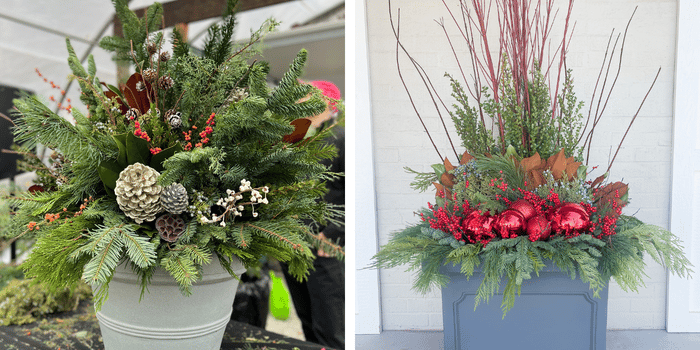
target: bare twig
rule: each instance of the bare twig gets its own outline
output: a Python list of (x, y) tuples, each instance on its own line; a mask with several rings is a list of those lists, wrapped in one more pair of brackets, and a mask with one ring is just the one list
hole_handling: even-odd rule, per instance
[[(598, 86), (602, 73), (605, 68), (605, 64), (607, 57), (614, 32), (614, 28), (610, 34), (606, 49), (601, 66), (592, 94), (590, 104), (588, 105), (592, 106), (595, 99), (596, 94)], [(587, 117), (586, 122), (577, 141), (577, 145), (581, 141), (590, 121), (592, 108), (589, 107), (589, 111)], [(585, 142), (583, 146), (585, 148)]]
[(655, 84), (662, 68), (659, 68), (655, 77), (652, 83), (640, 105), (637, 111), (630, 122), (627, 129), (622, 138), (614, 155), (607, 168), (606, 173), (609, 172), (616, 157), (632, 125), (636, 119), (644, 103)]
[(16, 126), (16, 125), (11, 118), (10, 118), (4, 114), (2, 113), (0, 113), (0, 117), (8, 121), (14, 126)]
[[(597, 109), (596, 112), (596, 116), (594, 119), (594, 124), (592, 128), (590, 137), (590, 141), (592, 141), (592, 134), (598, 122), (601, 118), (604, 111), (610, 99), (611, 94), (615, 86), (621, 70), (624, 51), (624, 47), (629, 26), (636, 12), (637, 8), (636, 6), (635, 9), (629, 19), (625, 29), (621, 45), (618, 67), (615, 77), (606, 97), (605, 102), (599, 114)], [(588, 162), (590, 151), (591, 144), (589, 142), (587, 152), (586, 163)], [(601, 98), (602, 94), (603, 89), (601, 89)], [(609, 64), (608, 70), (610, 67), (610, 62)], [(606, 74), (606, 81), (607, 79), (607, 72)], [(612, 54), (610, 59), (612, 60)], [(613, 51), (614, 53), (614, 46)], [(599, 104), (600, 106), (600, 99)]]
[(396, 52), (396, 62), (399, 76), (404, 88), (408, 95), (411, 104), (421, 123), (429, 138), (441, 161), (444, 159), (441, 155), (439, 151), (418, 110), (415, 104), (401, 72), (399, 60), (399, 47), (401, 46), (399, 38), (400, 30), (400, 8), (398, 12), (397, 26), (394, 25), (391, 7), (391, 1), (389, 0), (389, 9), (390, 21), (394, 35), (397, 41)]

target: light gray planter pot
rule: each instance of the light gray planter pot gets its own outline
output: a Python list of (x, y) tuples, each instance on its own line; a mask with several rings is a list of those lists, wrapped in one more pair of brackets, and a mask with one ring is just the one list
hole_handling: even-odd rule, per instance
[(523, 282), (521, 296), (516, 296), (515, 305), (506, 315), (504, 319), (501, 307), (502, 294), (494, 295), (488, 304), (482, 303), (474, 310), (474, 300), (477, 289), (483, 279), (483, 273), (479, 270), (468, 280), (459, 270), (459, 266), (445, 265), (440, 270), (451, 278), (449, 285), (442, 289), (442, 298), (444, 333), (444, 349), (455, 349), (530, 349), (605, 350), (608, 291), (607, 286), (599, 294), (601, 298), (594, 298), (588, 284), (563, 273), (550, 262), (538, 275)]
[[(139, 303), (141, 288), (137, 277), (126, 264), (119, 265), (109, 286), (109, 297), (100, 311), (95, 313), (99, 322), (104, 344), (106, 350), (121, 349), (127, 350), (148, 349), (219, 349), (221, 344), (225, 328), (231, 317), (233, 303), (238, 283), (220, 264), (215, 255), (211, 263), (203, 267), (203, 279), (192, 286), (192, 294), (188, 297), (182, 295), (175, 280), (163, 269), (157, 269), (145, 294)], [(240, 260), (234, 259), (231, 268), (239, 276), (245, 269)]]

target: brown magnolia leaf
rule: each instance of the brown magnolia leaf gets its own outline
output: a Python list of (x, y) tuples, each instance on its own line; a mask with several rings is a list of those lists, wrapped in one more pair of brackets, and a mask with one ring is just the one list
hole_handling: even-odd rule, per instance
[(38, 185), (33, 185), (29, 187), (27, 191), (31, 193), (44, 192), (45, 190), (42, 186)]
[(567, 158), (567, 163), (565, 171), (568, 176), (568, 180), (571, 181), (577, 176), (578, 170), (581, 164), (581, 162), (573, 162), (574, 158), (572, 157), (568, 159)]
[(533, 189), (545, 183), (544, 177), (541, 172), (546, 169), (546, 161), (541, 159), (537, 151), (533, 156), (525, 158), (521, 160), (520, 164), (526, 174), (528, 183), (528, 188)]
[[(628, 185), (618, 181), (618, 182), (608, 184), (598, 189), (594, 194), (594, 196), (597, 200), (599, 206), (608, 206), (613, 207), (614, 202), (616, 206), (621, 207), (627, 204), (620, 198), (626, 195), (628, 191)], [(618, 214), (611, 210), (608, 214), (616, 217)]]
[(536, 152), (533, 156), (521, 159), (521, 166), (525, 172), (528, 172), (532, 170), (538, 170), (543, 169), (545, 164), (541, 159), (538, 153)]
[(537, 170), (532, 170), (527, 173), (529, 181), (527, 186), (529, 189), (533, 189), (538, 187), (546, 183), (546, 181), (542, 172), (543, 171)]
[(467, 152), (469, 151), (465, 151), (461, 157), (460, 162), (461, 165), (463, 165), (474, 159), (474, 157)]
[(300, 118), (292, 121), (290, 124), (294, 126), (295, 130), (290, 134), (284, 136), (283, 139), (284, 142), (295, 143), (302, 140), (306, 134), (311, 124), (311, 120), (307, 118)]
[(564, 149), (561, 149), (558, 153), (554, 155), (549, 157), (547, 161), (547, 166), (552, 172), (553, 176), (556, 180), (560, 180), (562, 178), (567, 166), (566, 158), (564, 153)]
[(440, 196), (440, 192), (442, 192), (445, 194), (445, 198), (452, 198), (452, 194), (450, 189), (448, 188), (447, 188), (441, 184), (436, 182), (433, 182), (433, 184), (436, 188), (436, 195), (434, 196), (438, 197)]
[(446, 172), (441, 175), (440, 182), (444, 185), (450, 188), (454, 187), (455, 176), (449, 173), (451, 171), (455, 169), (455, 168), (451, 163), (447, 157), (444, 160), (443, 164), (445, 168)]
[(439, 194), (440, 192), (445, 190), (445, 188), (442, 184), (435, 182), (433, 182), (434, 187), (435, 185), (436, 191), (436, 197), (440, 195)]
[(594, 188), (605, 180), (606, 176), (606, 174), (604, 174), (598, 177), (592, 182), (591, 187)]
[(453, 175), (446, 172), (442, 174), (440, 178), (440, 182), (446, 187), (448, 188), (452, 188), (454, 185), (454, 175)]
[(611, 183), (604, 186), (596, 191), (596, 197), (601, 198), (611, 198), (615, 197), (615, 192), (617, 191), (620, 197), (624, 196), (628, 190), (628, 185), (619, 181), (617, 182)]
[(451, 163), (447, 157), (446, 156), (443, 163), (447, 172), (448, 172), (454, 169), (455, 168)]
[[(120, 88), (129, 107), (137, 109), (142, 114), (146, 114), (150, 108), (150, 104), (154, 97), (152, 88), (150, 83), (146, 81), (139, 73), (135, 73), (130, 76), (125, 85)], [(143, 89), (137, 89), (137, 85), (140, 81), (143, 85)]]

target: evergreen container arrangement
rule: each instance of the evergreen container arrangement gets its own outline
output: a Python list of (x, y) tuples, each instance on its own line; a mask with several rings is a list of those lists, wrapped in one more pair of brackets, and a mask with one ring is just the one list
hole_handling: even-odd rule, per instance
[[(299, 81), (308, 52), (301, 50), (276, 88), (268, 87), (268, 63), (252, 59), (259, 41), (278, 24), (268, 19), (247, 44), (237, 47), (232, 44), (235, 1), (229, 1), (221, 24), (210, 27), (202, 55), (195, 55), (176, 28), (172, 34), (173, 52), (163, 50), (162, 5), (153, 4), (141, 20), (127, 6), (127, 0), (114, 0), (116, 11), (123, 26), (124, 37), (106, 37), (100, 41), (101, 48), (114, 52), (117, 61), (133, 64), (135, 72), (119, 88), (99, 80), (92, 55), (85, 69), (67, 39), (68, 62), (86, 108), (69, 107), (74, 122), (57, 115), (35, 95), (14, 100), (16, 121), (12, 131), (28, 166), (36, 170), (37, 179), (28, 192), (5, 198), (14, 208), (10, 224), (3, 228), (3, 237), (36, 239), (31, 255), (23, 264), (27, 277), (34, 278), (57, 290), (82, 280), (93, 286), (95, 307), (99, 310), (108, 297), (115, 270), (133, 270), (140, 286), (135, 299), (146, 298), (152, 278), (159, 281), (169, 275), (184, 296), (190, 295), (208, 265), (220, 261), (221, 267), (237, 280), (231, 263), (254, 267), (264, 255), (288, 264), (291, 275), (304, 280), (315, 258), (311, 248), (321, 248), (341, 260), (345, 254), (340, 246), (309, 231), (309, 222), (342, 221), (342, 209), (322, 202), (326, 181), (343, 174), (331, 173), (319, 161), (335, 157), (336, 148), (322, 140), (333, 132), (332, 127), (305, 138), (310, 122), (305, 118), (324, 112), (328, 102), (319, 89)], [(51, 153), (45, 162), (33, 154), (39, 144)]]
[[(374, 257), (374, 267), (389, 268), (406, 265), (417, 273), (413, 289), (425, 293), (433, 287), (443, 288), (443, 314), (446, 348), (470, 346), (492, 348), (542, 344), (542, 340), (563, 338), (558, 348), (604, 348), (608, 282), (612, 277), (624, 291), (636, 290), (643, 282), (646, 254), (678, 276), (690, 277), (691, 265), (683, 253), (681, 241), (669, 231), (621, 213), (628, 200), (628, 185), (602, 176), (590, 180), (587, 176), (591, 168), (587, 165), (592, 136), (608, 102), (616, 77), (610, 67), (618, 42), (608, 48), (593, 100), (596, 104), (585, 119), (581, 111), (583, 104), (574, 94), (572, 72), (566, 68), (566, 55), (572, 29), (570, 23), (573, 1), (568, 1), (559, 42), (550, 42), (555, 10), (551, 1), (498, 0), (494, 1), (461, 1), (455, 10), (444, 2), (448, 21), (437, 21), (444, 33), (460, 69), (454, 76), (447, 73), (452, 89), (453, 106), (439, 95), (428, 75), (404, 46), (389, 2), (399, 75), (412, 102), (412, 89), (405, 83), (398, 54), (403, 53), (423, 81), (452, 147), (453, 161), (442, 155), (416, 107), (416, 112), (440, 159), (429, 174), (407, 169), (416, 176), (412, 186), (422, 192), (434, 187), (435, 201), (419, 211), (420, 221), (395, 233)], [(583, 325), (568, 322), (571, 314), (581, 314), (581, 308), (569, 310), (570, 314), (559, 318), (561, 305), (553, 295), (573, 294), (584, 296)], [(444, 22), (453, 23), (468, 49), (469, 57), (459, 57)], [(441, 113), (449, 113), (461, 142), (462, 151), (456, 149)], [(591, 328), (593, 338), (582, 341), (568, 329)], [(500, 308), (481, 304), (502, 293)], [(582, 285), (563, 286), (564, 281), (550, 273), (561, 275)], [(550, 301), (533, 302), (532, 295), (549, 295)], [(498, 43), (494, 42), (488, 23), (496, 27)], [(516, 304), (516, 295), (522, 294), (526, 305)], [(493, 337), (493, 330), (508, 337)], [(606, 298), (599, 303), (588, 296)], [(556, 306), (543, 312), (548, 303)], [(459, 328), (468, 333), (460, 337)]]

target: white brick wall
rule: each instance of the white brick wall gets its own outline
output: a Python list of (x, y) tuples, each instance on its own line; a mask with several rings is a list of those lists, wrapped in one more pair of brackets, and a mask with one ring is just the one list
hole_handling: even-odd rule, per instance
[[(586, 113), (610, 31), (614, 28), (619, 32), (623, 30), (635, 6), (639, 6), (628, 33), (622, 70), (604, 117), (597, 130), (589, 164), (601, 166), (597, 174), (602, 173), (659, 67), (663, 70), (617, 157), (610, 176), (629, 183), (631, 203), (625, 210), (646, 222), (668, 227), (670, 195), (673, 82), (675, 51), (676, 2), (672, 0), (630, 0), (600, 1), (580, 0), (575, 3), (572, 17), (577, 23), (569, 53), (568, 66), (573, 69), (577, 96), (586, 103)], [(413, 212), (433, 198), (431, 193), (419, 194), (410, 189), (411, 176), (403, 171), (404, 166), (427, 171), (430, 163), (437, 163), (439, 159), (423, 130), (403, 89), (396, 70), (395, 43), (389, 22), (387, 1), (368, 1), (367, 6), (372, 104), (378, 216), (379, 243), (385, 245), (391, 232), (417, 220)], [(441, 76), (446, 71), (456, 74), (456, 66), (442, 31), (433, 20), (443, 17), (449, 24), (449, 15), (439, 1), (393, 0), (392, 4), (394, 15), (401, 9), (401, 34), (405, 46), (425, 69), (443, 98), (450, 102), (448, 81)], [(382, 309), (384, 330), (415, 329), (442, 329), (441, 309), (439, 290), (424, 296), (411, 291), (412, 274), (399, 268), (381, 271)], [(649, 259), (645, 288), (636, 293), (625, 293), (613, 282), (610, 287), (608, 329), (665, 329), (666, 271)], [(412, 67), (402, 58), (403, 73), (418, 108), (428, 125), (443, 156), (455, 157), (449, 146), (430, 101)], [(459, 41), (452, 25), (453, 42)]]

